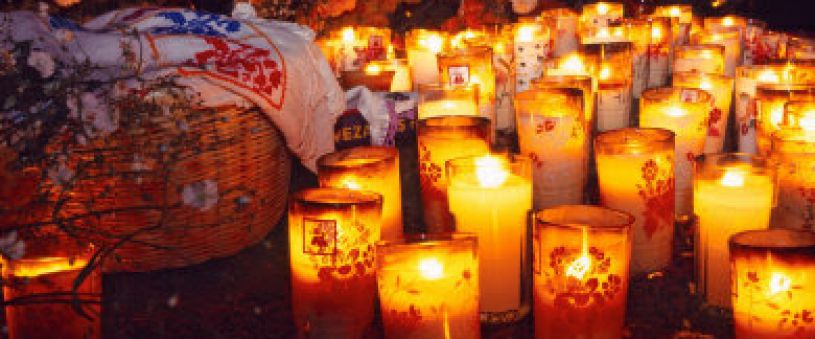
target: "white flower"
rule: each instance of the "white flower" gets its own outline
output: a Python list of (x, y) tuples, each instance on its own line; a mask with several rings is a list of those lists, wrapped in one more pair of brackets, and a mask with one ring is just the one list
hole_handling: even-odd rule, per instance
[(25, 254), (25, 243), (17, 237), (17, 231), (11, 231), (5, 235), (0, 238), (0, 254), (6, 258), (12, 260), (21, 259)]
[(32, 51), (27, 60), (27, 64), (37, 70), (43, 78), (47, 78), (54, 74), (56, 65), (52, 57), (48, 53), (40, 51)]
[(217, 182), (210, 180), (204, 180), (185, 185), (182, 190), (182, 200), (184, 204), (203, 211), (211, 210), (219, 201), (218, 187)]
[(98, 132), (104, 136), (115, 132), (118, 128), (118, 112), (107, 105), (98, 97), (99, 94), (92, 92), (84, 92), (79, 95), (78, 101), (75, 95), (69, 96), (66, 104), (69, 109), (69, 117), (73, 119), (77, 119), (83, 122), (87, 134), (92, 137)]

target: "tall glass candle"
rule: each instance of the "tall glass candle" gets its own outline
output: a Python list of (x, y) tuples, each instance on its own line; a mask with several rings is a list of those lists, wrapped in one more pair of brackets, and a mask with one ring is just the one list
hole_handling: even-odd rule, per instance
[(734, 312), (735, 337), (739, 339), (754, 338), (771, 339), (794, 338), (815, 338), (815, 322), (812, 317), (815, 312), (815, 232), (783, 230), (745, 231), (730, 238), (730, 245), (733, 288), (732, 300)]
[(534, 205), (536, 210), (562, 204), (577, 204), (583, 201), (583, 189), (586, 179), (587, 140), (583, 120), (583, 92), (577, 89), (537, 88), (516, 95), (515, 100), (519, 142), (521, 153), (532, 158), (533, 174), (533, 187)]
[(551, 53), (551, 33), (548, 28), (534, 18), (521, 18), (514, 28), (514, 58), (515, 86), (516, 94), (528, 90), (532, 80), (542, 75), (544, 64), (544, 60), (548, 58)]
[(774, 133), (772, 137), (772, 158), (778, 165), (778, 188), (777, 205), (772, 213), (772, 226), (779, 228), (801, 229), (815, 231), (815, 135), (810, 126), (810, 130), (800, 129), (791, 129), (785, 128)]
[(815, 85), (767, 84), (757, 85), (756, 96), (757, 118), (756, 141), (757, 151), (759, 155), (768, 156), (770, 151), (770, 140), (772, 133), (779, 129), (783, 119), (785, 106), (789, 101), (802, 100), (811, 100), (815, 99)]
[(305, 189), (294, 194), (289, 205), (289, 243), (291, 274), (293, 316), (299, 336), (311, 338), (360, 338), (373, 320), (374, 301), (376, 294), (376, 279), (374, 269), (374, 245), (380, 238), (380, 221), (382, 197), (377, 193), (331, 188)]
[(419, 84), (432, 84), (439, 82), (439, 71), (437, 63), (437, 54), (443, 51), (446, 45), (447, 36), (441, 32), (422, 29), (416, 29), (408, 32), (405, 37), (405, 45), (407, 53), (407, 57), (415, 89)]
[(756, 154), (756, 129), (757, 109), (755, 99), (756, 93), (756, 89), (759, 84), (776, 84), (789, 82), (792, 78), (792, 73), (794, 69), (786, 66), (778, 65), (759, 65), (755, 66), (743, 66), (737, 68), (735, 82), (735, 109), (736, 125), (739, 137), (739, 152)]
[(545, 10), (541, 13), (541, 19), (548, 27), (553, 36), (552, 56), (559, 57), (577, 51), (579, 42), (578, 37), (579, 16), (576, 12), (569, 8), (556, 8)]
[(736, 68), (742, 61), (741, 57), (742, 48), (741, 29), (738, 27), (728, 27), (713, 31), (709, 30), (704, 30), (691, 37), (694, 44), (708, 44), (719, 45), (724, 48), (724, 74), (730, 76), (734, 76)]
[(515, 156), (510, 158), (494, 155), (454, 159), (447, 162), (449, 211), (454, 215), (457, 232), (474, 233), (479, 238), (481, 315), (482, 323), (497, 324), (519, 321), (530, 312), (528, 281), (531, 277), (527, 269), (529, 262), (527, 225), (529, 213), (532, 209), (532, 192), (531, 165), (528, 158)]
[(672, 19), (671, 28), (672, 32), (673, 46), (679, 46), (684, 45), (688, 43), (690, 36), (690, 29), (694, 18), (692, 5), (660, 5), (655, 8), (654, 16), (659, 17), (667, 17)]
[(376, 245), (377, 282), (385, 337), (393, 339), (480, 338), (479, 307), (479, 268), (476, 236), (460, 233), (444, 235), (413, 236), (403, 240), (381, 242)]
[(715, 74), (724, 74), (725, 69), (724, 52), (724, 47), (716, 44), (707, 44), (703, 45), (695, 45), (677, 46), (674, 53), (673, 72), (687, 72), (692, 71)]
[(634, 217), (626, 213), (600, 207), (580, 205), (565, 205), (537, 212), (533, 238), (534, 316), (535, 337), (539, 339), (554, 338), (622, 338), (629, 277), (629, 263), (631, 256), (631, 226)]
[(440, 73), (440, 81), (454, 86), (460, 86), (477, 85), (479, 96), (478, 105), (479, 115), (489, 118), (495, 124), (496, 119), (495, 112), (495, 96), (496, 78), (493, 69), (493, 55), (492, 48), (487, 46), (471, 46), (473, 47), (460, 48), (448, 53), (442, 53), (437, 56)]
[(673, 75), (673, 87), (694, 88), (704, 90), (711, 94), (714, 100), (714, 104), (708, 118), (708, 133), (705, 144), (704, 153), (719, 153), (723, 150), (732, 100), (734, 81), (732, 77), (722, 75), (693, 72), (675, 72)]
[(638, 99), (647, 86), (649, 72), (648, 67), (649, 51), (652, 39), (651, 37), (653, 29), (651, 20), (645, 19), (626, 19), (624, 23), (626, 30), (626, 36), (628, 40), (632, 42), (632, 62), (633, 66), (632, 75), (632, 94), (633, 98)]
[(453, 231), (454, 227), (452, 216), (449, 211), (447, 192), (447, 179), (445, 171), (445, 162), (455, 158), (487, 154), (490, 148), (490, 120), (482, 117), (449, 116), (445, 117), (436, 117), (420, 120), (417, 127), (418, 139), (419, 173), (424, 220), (427, 231), (432, 233)]
[(752, 18), (748, 18), (746, 24), (744, 38), (744, 47), (743, 60), (742, 64), (746, 66), (761, 64), (760, 57), (763, 51), (761, 51), (759, 41), (760, 38), (766, 29), (766, 23), (758, 19)]
[(480, 88), (476, 85), (457, 86), (448, 84), (436, 84), (425, 84), (419, 86), (418, 113), (418, 119), (424, 119), (433, 117), (448, 116), (480, 116), (478, 106)]
[(593, 80), (591, 76), (587, 75), (547, 75), (533, 80), (533, 87), (538, 88), (566, 88), (579, 89), (583, 92), (584, 122), (586, 125), (587, 136), (593, 134), (595, 130), (594, 122), (595, 98), (593, 87)]
[(382, 208), (381, 239), (390, 240), (401, 238), (403, 233), (401, 199), (402, 201), (399, 169), (399, 155), (397, 149), (388, 147), (374, 146), (361, 146), (327, 154), (318, 159), (318, 177), (321, 187), (329, 187), (371, 191), (379, 194), (383, 197)]
[(671, 33), (671, 19), (666, 17), (653, 17), (649, 19), (651, 26), (650, 42), (648, 48), (648, 68), (649, 68), (647, 88), (652, 88), (666, 86), (669, 78), (671, 61), (673, 56), (673, 47)]
[[(10, 260), (5, 256), (1, 258), (5, 313), (8, 339), (44, 338), (56, 336), (62, 338), (102, 338), (101, 327), (101, 316), (102, 277), (100, 268), (93, 269), (76, 288), (77, 305), (91, 318), (86, 318), (74, 309), (74, 285), (94, 253), (94, 248), (89, 244), (70, 238), (63, 232), (55, 227), (44, 227), (40, 228), (30, 228), (3, 234), (4, 241), (13, 240), (20, 249), (22, 257)], [(9, 243), (7, 248), (14, 248)]]
[(633, 244), (631, 266), (632, 274), (656, 271), (663, 269), (671, 263), (674, 233), (674, 134), (670, 130), (646, 128), (627, 128), (601, 133), (595, 140), (595, 147), (601, 204), (606, 207), (615, 209), (632, 214), (635, 219), (633, 226)]
[(596, 106), (597, 112), (596, 125), (598, 131), (605, 131), (629, 126), (632, 99), (631, 90), (633, 66), (632, 61), (632, 44), (628, 42), (614, 42), (616, 43), (582, 44), (582, 53), (589, 64), (598, 85)]
[(645, 91), (640, 102), (640, 127), (647, 127), (668, 129), (675, 133), (675, 190), (676, 194), (675, 203), (675, 213), (678, 220), (687, 220), (693, 211), (692, 182), (694, 157), (703, 152), (707, 128), (707, 117), (712, 105), (712, 96), (705, 91), (694, 89), (670, 88), (659, 88)]
[(709, 304), (724, 307), (730, 307), (730, 276), (723, 273), (728, 271), (730, 263), (728, 255), (728, 240), (731, 235), (744, 230), (766, 229), (769, 224), (774, 192), (774, 173), (765, 159), (750, 155), (728, 153), (730, 154), (703, 155), (698, 157), (695, 170), (694, 209), (698, 223), (696, 245), (697, 287)]

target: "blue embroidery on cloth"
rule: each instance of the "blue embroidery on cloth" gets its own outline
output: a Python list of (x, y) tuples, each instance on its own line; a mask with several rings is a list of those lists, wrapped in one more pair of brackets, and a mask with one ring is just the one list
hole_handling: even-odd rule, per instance
[(241, 26), (240, 22), (219, 15), (198, 11), (185, 13), (192, 13), (193, 17), (189, 18), (182, 12), (169, 12), (159, 12), (156, 16), (164, 18), (172, 22), (172, 26), (154, 28), (152, 32), (156, 34), (191, 34), (220, 37), (239, 31)]

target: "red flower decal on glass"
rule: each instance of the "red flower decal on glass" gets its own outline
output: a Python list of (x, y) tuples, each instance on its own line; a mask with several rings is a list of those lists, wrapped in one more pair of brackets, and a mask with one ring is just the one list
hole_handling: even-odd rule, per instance
[[(675, 196), (675, 185), (673, 173), (671, 165), (667, 165), (666, 168), (660, 168), (654, 159), (649, 159), (642, 167), (642, 177), (644, 184), (638, 184), (639, 194), (645, 205), (645, 209), (643, 213), (644, 222), (643, 226), (646, 234), (649, 238), (662, 228), (667, 227), (672, 227), (674, 218), (673, 211)], [(670, 160), (666, 162), (670, 164)]]

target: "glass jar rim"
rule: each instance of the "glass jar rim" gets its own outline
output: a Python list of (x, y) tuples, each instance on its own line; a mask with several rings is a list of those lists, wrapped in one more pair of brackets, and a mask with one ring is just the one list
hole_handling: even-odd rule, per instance
[(345, 207), (376, 204), (381, 204), (382, 200), (381, 194), (375, 192), (360, 190), (355, 190), (340, 188), (333, 188), (323, 187), (321, 188), (307, 188), (294, 193), (290, 199), (304, 205), (312, 205), (336, 207)]
[(782, 229), (765, 229), (763, 230), (748, 230), (737, 233), (730, 237), (729, 242), (731, 250), (743, 250), (776, 251), (806, 252), (815, 255), (815, 232), (804, 230)]
[(398, 156), (398, 152), (394, 147), (376, 146), (359, 146), (351, 148), (345, 149), (326, 154), (317, 159), (318, 168), (322, 168), (343, 169), (352, 168), (385, 162), (392, 160)]
[[(625, 231), (630, 229), (635, 220), (634, 216), (626, 212), (599, 206), (587, 205), (562, 205), (541, 210), (536, 212), (534, 216), (536, 227), (555, 227), (573, 229), (581, 228), (585, 227), (590, 230), (595, 231)], [(604, 219), (614, 218), (615, 220), (591, 221), (587, 220), (586, 212), (598, 213), (603, 215)]]
[(632, 141), (644, 144), (655, 142), (658, 143), (671, 141), (675, 140), (675, 133), (670, 130), (662, 128), (656, 128), (642, 127), (638, 128), (632, 127), (624, 128), (607, 131), (599, 133), (595, 138), (595, 142), (598, 145), (624, 145), (628, 144)]

